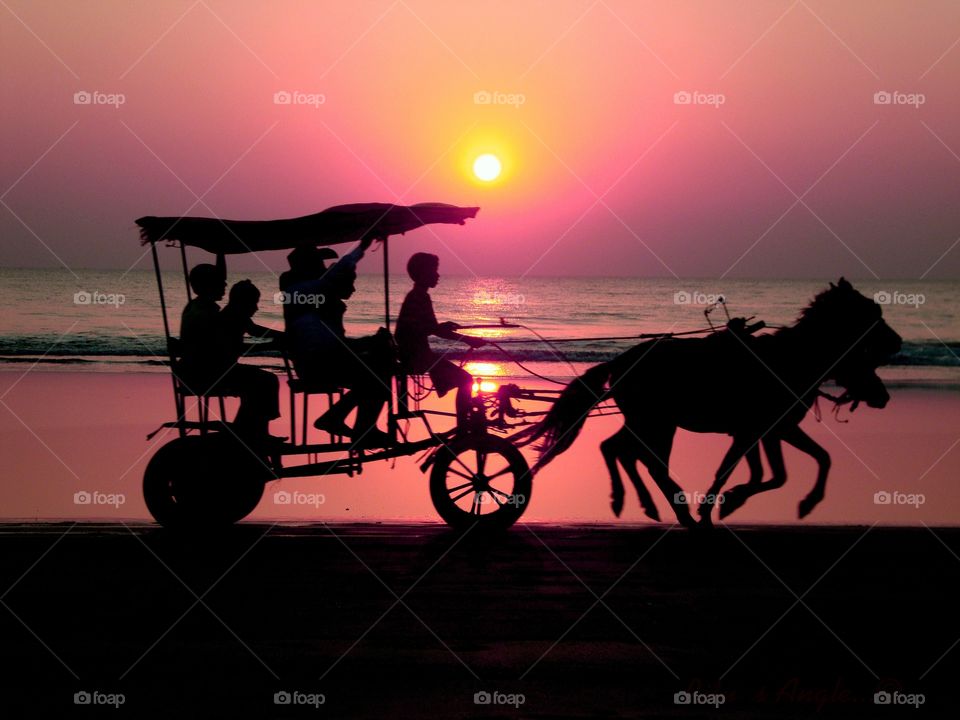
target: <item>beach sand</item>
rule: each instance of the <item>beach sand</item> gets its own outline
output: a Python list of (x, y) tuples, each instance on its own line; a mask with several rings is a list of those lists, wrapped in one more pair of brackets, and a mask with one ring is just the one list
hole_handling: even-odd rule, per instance
[[(272, 482), (251, 521), (215, 535), (179, 535), (150, 524), (138, 490), (144, 465), (163, 438), (143, 438), (173, 411), (167, 375), (37, 372), (0, 374), (4, 525), (0, 526), (4, 650), (3, 699), (7, 718), (74, 710), (74, 693), (124, 694), (123, 714), (206, 716), (242, 711), (253, 716), (422, 717), (702, 717), (718, 711), (695, 702), (723, 699), (722, 713), (735, 717), (875, 717), (874, 693), (887, 690), (902, 700), (923, 693), (924, 710), (953, 705), (952, 684), (960, 665), (957, 589), (960, 571), (958, 509), (956, 432), (960, 401), (957, 393), (896, 389), (886, 410), (859, 410), (847, 424), (809, 419), (805, 425), (835, 457), (827, 499), (808, 521), (795, 521), (796, 504), (813, 483), (814, 463), (787, 452), (788, 487), (754, 501), (711, 534), (672, 529), (665, 502), (658, 500), (666, 523), (654, 527), (641, 514), (631, 489), (623, 520), (609, 514), (609, 485), (596, 444), (618, 427), (618, 418), (591, 419), (576, 446), (536, 479), (531, 507), (519, 525), (496, 537), (455, 533), (436, 521), (424, 479), (411, 458), (368, 466), (363, 476)], [(675, 476), (688, 490), (705, 489), (728, 438), (680, 433), (675, 452)], [(270, 498), (279, 487), (323, 493), (318, 507), (279, 507)], [(925, 495), (916, 506), (874, 504), (878, 490)], [(85, 490), (125, 498), (114, 505), (75, 505), (74, 494)], [(273, 704), (277, 691), (305, 701), (325, 701), (321, 709)], [(9, 518), (64, 518), (60, 523), (17, 523)], [(679, 692), (691, 693), (691, 707), (674, 702)]]
[[(0, 613), (6, 661), (2, 676), (4, 717), (62, 716), (74, 710), (74, 692), (124, 694), (122, 709), (98, 708), (112, 716), (223, 717), (238, 711), (249, 717), (797, 717), (944, 717), (955, 702), (960, 620), (956, 613), (960, 568), (960, 530), (937, 528), (721, 528), (707, 535), (657, 528), (523, 524), (498, 537), (456, 533), (436, 524), (327, 524), (298, 527), (243, 524), (215, 536), (182, 536), (146, 525), (0, 525), (0, 562), (6, 610)], [(320, 708), (274, 705), (276, 692), (302, 693), (300, 700), (325, 700)], [(885, 691), (919, 702), (924, 706), (876, 707), (873, 694)], [(675, 704), (680, 691), (702, 701), (723, 693), (723, 707)], [(506, 704), (475, 705), (485, 691)]]

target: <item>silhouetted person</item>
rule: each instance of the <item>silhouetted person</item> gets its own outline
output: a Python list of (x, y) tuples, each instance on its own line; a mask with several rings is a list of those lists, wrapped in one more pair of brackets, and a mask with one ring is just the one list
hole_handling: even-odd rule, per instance
[(464, 426), (470, 416), (471, 394), (473, 379), (469, 373), (431, 349), (428, 338), (432, 335), (443, 338), (463, 342), (474, 348), (485, 344), (482, 339), (461, 334), (456, 331), (459, 326), (453, 322), (439, 323), (435, 315), (429, 290), (437, 286), (439, 279), (439, 259), (436, 255), (425, 253), (415, 253), (408, 261), (407, 272), (415, 284), (404, 299), (397, 321), (395, 333), (401, 364), (407, 372), (415, 374), (429, 374), (439, 397), (443, 396), (452, 389), (457, 388), (456, 408), (459, 426)]
[(218, 267), (211, 264), (198, 264), (189, 272), (189, 282), (194, 294), (182, 312), (180, 339), (182, 347), (181, 357), (184, 371), (193, 376), (196, 381), (206, 380), (210, 382), (217, 380), (216, 376), (206, 378), (211, 360), (219, 353), (216, 344), (216, 324), (221, 307), (216, 303), (223, 298), (226, 288), (225, 273)]
[[(355, 292), (356, 266), (374, 238), (363, 238), (355, 249), (341, 258), (329, 270), (315, 269), (316, 277), (291, 283), (286, 291), (289, 299), (307, 306), (293, 311), (288, 329), (290, 352), (298, 376), (308, 382), (334, 383), (352, 390), (315, 422), (315, 426), (331, 433), (355, 438), (360, 446), (383, 447), (390, 443), (389, 436), (376, 428), (376, 422), (390, 394), (389, 386), (393, 363), (389, 335), (384, 330), (369, 338), (346, 338), (343, 320), (346, 309), (345, 301)], [(346, 418), (355, 407), (358, 411), (354, 429), (346, 425)]]
[(257, 344), (263, 350), (283, 340), (283, 333), (257, 324), (252, 319), (258, 310), (260, 292), (250, 280), (241, 280), (231, 287), (228, 303), (220, 312), (217, 323), (217, 343), (224, 356), (224, 362), (229, 368), (222, 385), (238, 392), (241, 399), (241, 405), (234, 420), (234, 425), (239, 435), (262, 438), (267, 435), (270, 420), (280, 417), (278, 397), (279, 385), (276, 375), (268, 371), (238, 362), (250, 347), (243, 342), (246, 336), (269, 339), (274, 342)]
[(182, 348), (179, 374), (186, 386), (194, 393), (216, 392), (235, 393), (240, 397), (241, 405), (233, 424), (238, 436), (251, 442), (258, 442), (267, 437), (269, 420), (279, 417), (278, 393), (279, 387), (277, 379), (272, 373), (250, 366), (241, 365), (237, 362), (245, 350), (242, 337), (246, 334), (277, 339), (282, 333), (258, 326), (252, 320), (261, 293), (248, 281), (237, 283), (231, 290), (229, 303), (222, 311), (217, 303), (224, 295), (226, 284), (222, 267), (201, 263), (190, 271), (189, 280), (195, 296), (186, 306), (182, 314), (180, 339)]
[(301, 283), (321, 278), (327, 271), (326, 260), (335, 260), (339, 257), (333, 249), (325, 247), (321, 248), (304, 244), (292, 250), (287, 256), (290, 269), (282, 273), (279, 277), (279, 289), (284, 295), (283, 312), (285, 327), (289, 327), (298, 315), (311, 310), (310, 304), (303, 302), (295, 302), (295, 298), (290, 290)]

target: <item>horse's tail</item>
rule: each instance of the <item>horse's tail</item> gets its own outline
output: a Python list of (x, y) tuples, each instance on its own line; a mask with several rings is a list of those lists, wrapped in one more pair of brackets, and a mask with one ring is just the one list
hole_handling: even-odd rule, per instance
[(602, 398), (606, 384), (610, 376), (609, 363), (604, 363), (593, 367), (567, 385), (544, 418), (535, 425), (511, 437), (521, 447), (541, 439), (542, 443), (537, 448), (539, 455), (531, 473), (535, 473), (558, 455), (568, 449), (577, 437), (590, 411)]

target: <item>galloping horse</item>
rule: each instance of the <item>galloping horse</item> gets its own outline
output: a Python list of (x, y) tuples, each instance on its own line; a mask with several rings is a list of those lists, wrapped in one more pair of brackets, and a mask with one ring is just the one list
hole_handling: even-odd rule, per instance
[[(542, 438), (534, 473), (572, 445), (593, 405), (611, 396), (624, 414), (624, 428), (601, 444), (615, 487), (614, 507), (616, 511), (617, 462), (619, 458), (636, 486), (643, 506), (652, 517), (657, 511), (633, 464), (642, 461), (672, 506), (680, 524), (696, 526), (682, 489), (669, 475), (669, 457), (677, 428), (732, 435), (733, 443), (716, 474), (715, 482), (698, 514), (709, 525), (712, 501), (736, 465), (746, 454), (754, 475), (759, 467), (758, 443), (763, 442), (772, 466), (776, 487), (785, 479), (779, 442), (785, 441), (815, 457), (820, 468), (816, 486), (800, 504), (801, 517), (809, 513), (823, 497), (830, 455), (797, 426), (819, 395), (821, 384), (830, 379), (847, 388), (850, 397), (883, 407), (886, 391), (872, 370), (900, 348), (901, 338), (884, 322), (880, 306), (857, 291), (844, 278), (816, 296), (794, 324), (773, 333), (745, 339), (711, 337), (692, 339), (667, 338), (641, 343), (608, 362), (593, 367), (569, 384), (542, 421), (514, 437), (525, 445)], [(734, 506), (767, 484), (756, 481), (729, 498)]]

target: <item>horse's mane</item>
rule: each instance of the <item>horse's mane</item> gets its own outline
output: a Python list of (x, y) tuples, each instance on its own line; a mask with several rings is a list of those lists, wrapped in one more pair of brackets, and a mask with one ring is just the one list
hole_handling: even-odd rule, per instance
[(776, 334), (783, 331), (795, 330), (820, 324), (822, 320), (836, 312), (837, 294), (844, 288), (831, 283), (830, 287), (817, 293), (806, 307), (801, 310), (794, 323), (779, 329)]

